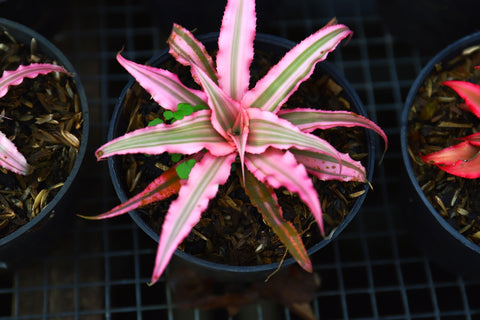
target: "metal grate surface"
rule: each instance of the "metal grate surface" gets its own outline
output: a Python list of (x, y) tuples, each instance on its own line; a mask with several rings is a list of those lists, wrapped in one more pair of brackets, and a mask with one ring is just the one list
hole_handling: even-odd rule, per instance
[[(374, 0), (341, 1), (285, 0), (278, 2), (275, 12), (268, 12), (268, 21), (262, 22), (260, 32), (276, 34), (297, 42), (323, 25), (334, 16), (354, 30), (354, 36), (348, 44), (329, 57), (355, 87), (373, 119), (383, 127), (390, 138), (391, 146), (381, 166), (377, 167), (373, 182), (375, 190), (369, 193), (365, 204), (354, 222), (325, 254), (327, 262), (314, 267), (322, 279), (322, 287), (316, 291), (313, 308), (319, 319), (480, 319), (480, 301), (473, 296), (480, 291), (480, 284), (444, 272), (431, 264), (410, 242), (402, 218), (403, 191), (400, 186), (402, 167), (399, 142), (399, 124), (400, 110), (410, 85), (427, 58), (411, 47), (395, 42), (379, 16)], [(153, 287), (148, 286), (156, 246), (127, 216), (102, 222), (89, 222), (78, 219), (70, 235), (58, 243), (52, 254), (40, 261), (30, 262), (18, 270), (0, 272), (0, 319), (228, 319), (225, 312), (180, 309), (172, 301), (172, 296), (163, 279)], [(62, 10), (56, 17), (63, 20), (60, 27), (49, 31), (48, 37), (64, 51), (79, 72), (89, 99), (92, 133), (78, 200), (72, 207), (72, 213), (98, 213), (117, 203), (105, 163), (96, 163), (93, 154), (95, 148), (105, 141), (111, 112), (128, 76), (115, 61), (115, 53), (122, 48), (136, 61), (144, 61), (164, 48), (169, 29), (164, 26), (183, 7), (153, 10), (147, 7), (149, 1), (119, 0), (78, 0), (67, 3), (57, 1)], [(242, 310), (234, 319), (298, 319), (289, 310), (274, 303), (259, 302)], [(199, 18), (198, 33), (216, 30), (202, 30), (201, 23), (215, 21), (215, 26), (221, 22), (221, 12), (201, 12), (211, 8), (194, 1), (184, 1), (196, 6), (195, 17)], [(40, 20), (43, 13), (32, 14)], [(24, 23), (36, 24), (34, 19)], [(54, 5), (43, 10), (54, 10)], [(1, 16), (10, 17), (4, 11)], [(158, 18), (152, 19), (151, 12)]]

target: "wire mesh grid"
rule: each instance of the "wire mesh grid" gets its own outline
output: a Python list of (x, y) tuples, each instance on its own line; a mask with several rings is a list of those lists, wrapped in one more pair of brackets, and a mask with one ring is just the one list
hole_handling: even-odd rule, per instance
[[(411, 243), (402, 218), (401, 161), (399, 141), (399, 121), (402, 104), (411, 83), (428, 57), (423, 57), (413, 48), (396, 43), (382, 22), (374, 1), (334, 1), (286, 0), (281, 2), (261, 31), (298, 41), (323, 25), (334, 16), (354, 30), (355, 34), (348, 44), (329, 57), (353, 85), (368, 109), (370, 117), (383, 127), (390, 139), (390, 148), (381, 166), (376, 168), (373, 184), (374, 188), (355, 221), (332, 246), (322, 253), (323, 262), (314, 266), (323, 281), (311, 305), (318, 319), (480, 319), (480, 301), (474, 298), (480, 288), (480, 284), (445, 272), (430, 263)], [(78, 219), (70, 234), (57, 243), (52, 253), (40, 260), (30, 262), (18, 269), (0, 272), (0, 319), (228, 319), (226, 311), (183, 310), (175, 304), (164, 278), (154, 286), (148, 287), (156, 245), (125, 216), (103, 222), (90, 222)], [(153, 18), (149, 1), (84, 1), (64, 3), (65, 26), (51, 35), (54, 41), (68, 56), (79, 73), (89, 98), (92, 131), (84, 174), (80, 180), (81, 188), (71, 214), (82, 212), (97, 213), (117, 203), (105, 163), (96, 163), (92, 152), (105, 140), (112, 109), (128, 77), (114, 59), (116, 52), (123, 48), (135, 60), (144, 61), (164, 48), (168, 31), (157, 21), (172, 18), (167, 9), (154, 9)], [(289, 309), (269, 301), (260, 301), (241, 310), (235, 319), (298, 319)], [(221, 19), (221, 12), (217, 15), (206, 13), (205, 20)]]

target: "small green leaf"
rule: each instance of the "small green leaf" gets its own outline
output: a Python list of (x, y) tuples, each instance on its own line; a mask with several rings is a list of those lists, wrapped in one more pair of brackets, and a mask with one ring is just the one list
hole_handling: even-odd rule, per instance
[(178, 164), (176, 168), (177, 174), (181, 179), (188, 179), (190, 173), (192, 169), (196, 162), (196, 160), (194, 159), (188, 159), (190, 160)]
[(156, 125), (164, 123), (162, 122), (164, 121), (159, 118), (156, 118), (152, 120), (148, 123), (147, 127), (148, 126), (154, 126)]
[(181, 111), (183, 110), (178, 110), (173, 113), (173, 115), (174, 119), (172, 119), (172, 123), (177, 120), (182, 120), (184, 117), (185, 116), (183, 112)]
[(194, 106), (193, 107), (193, 111), (195, 112), (201, 110), (207, 110), (208, 108), (207, 106), (201, 105), (196, 105)]
[(170, 154), (171, 158), (172, 161), (176, 163), (177, 162), (181, 160), (182, 156), (182, 154), (176, 153), (172, 153), (174, 154)]
[(179, 103), (177, 107), (177, 111), (182, 113), (185, 116), (191, 115), (194, 111), (194, 110), (193, 106), (187, 103)]
[(172, 111), (168, 110), (166, 110), (163, 114), (163, 115), (166, 120), (170, 120), (174, 118), (174, 113)]

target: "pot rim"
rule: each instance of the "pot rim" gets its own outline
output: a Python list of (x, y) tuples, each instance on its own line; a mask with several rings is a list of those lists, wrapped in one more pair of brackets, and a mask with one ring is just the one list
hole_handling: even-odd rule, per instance
[(78, 74), (71, 63), (61, 51), (52, 43), (40, 34), (26, 26), (4, 18), (0, 18), (0, 27), (6, 30), (20, 42), (28, 44), (27, 39), (35, 38), (37, 40), (38, 50), (50, 58), (54, 59), (71, 73), (75, 84), (77, 94), (79, 98), (81, 108), (84, 121), (82, 125), (82, 136), (78, 153), (73, 166), (64, 184), (54, 197), (38, 215), (24, 225), (13, 232), (5, 236), (0, 238), (0, 248), (27, 233), (46, 217), (51, 214), (55, 214), (55, 208), (60, 201), (71, 187), (80, 169), (84, 157), (86, 153), (89, 129), (89, 116), (88, 105), (86, 95)]
[[(279, 268), (280, 262), (260, 265), (242, 266), (236, 266), (213, 262), (193, 256), (176, 248), (174, 255), (189, 261), (194, 264), (209, 270), (225, 272), (239, 272), (245, 274), (251, 274), (267, 272), (271, 272)], [(325, 60), (317, 64), (316, 69), (320, 68), (341, 85), (350, 102), (359, 110), (355, 110), (358, 114), (367, 117), (366, 109), (360, 99), (356, 92), (344, 76), (339, 73), (329, 62)], [(358, 197), (349, 213), (339, 226), (326, 238), (306, 250), (310, 256), (324, 247), (334, 240), (347, 227), (357, 214), (366, 197), (369, 187), (367, 183), (364, 188), (365, 192), (362, 196)], [(130, 79), (124, 88), (118, 100), (112, 117), (108, 134), (108, 142), (114, 138), (115, 124), (116, 120), (120, 115), (123, 102), (128, 90), (136, 81), (131, 75)], [(262, 42), (268, 45), (278, 46), (286, 50), (292, 48), (296, 43), (286, 39), (268, 34), (256, 33), (255, 42)], [(368, 161), (366, 165), (367, 175), (368, 182), (372, 180), (374, 170), (375, 154), (375, 149), (376, 145), (373, 133), (369, 130), (365, 130), (368, 146)], [(115, 172), (114, 157), (109, 157), (108, 162), (110, 174), (116, 193), (122, 202), (126, 201), (128, 197), (121, 187), (121, 183)], [(151, 238), (158, 243), (159, 239), (159, 235), (147, 224), (137, 212), (137, 209), (128, 213), (138, 226)], [(155, 65), (169, 56), (168, 48), (163, 50), (148, 61), (149, 65)], [(217, 41), (219, 32), (213, 32), (196, 37), (203, 43), (210, 41)], [(296, 262), (291, 256), (282, 262), (282, 266), (287, 266)]]
[(476, 44), (480, 44), (480, 32), (476, 32), (457, 40), (443, 49), (430, 59), (426, 65), (422, 69), (411, 86), (407, 96), (401, 116), (401, 129), (400, 134), (402, 158), (410, 181), (421, 200), (428, 210), (446, 231), (450, 233), (453, 237), (467, 247), (479, 254), (480, 254), (480, 246), (470, 241), (444, 219), (433, 206), (423, 193), (413, 171), (412, 162), (408, 153), (407, 133), (408, 119), (409, 113), (417, 93), (424, 81), (438, 63), (445, 62), (461, 53), (462, 50)]

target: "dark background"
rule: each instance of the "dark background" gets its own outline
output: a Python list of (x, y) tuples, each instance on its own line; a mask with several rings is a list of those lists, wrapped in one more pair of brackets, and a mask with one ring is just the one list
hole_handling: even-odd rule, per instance
[[(373, 183), (374, 190), (369, 193), (365, 204), (354, 222), (331, 247), (322, 253), (325, 263), (315, 265), (315, 270), (322, 278), (322, 286), (316, 291), (313, 306), (315, 314), (322, 319), (480, 319), (480, 299), (473, 297), (480, 292), (480, 282), (470, 281), (444, 271), (429, 262), (411, 241), (405, 227), (410, 222), (403, 219), (403, 205), (406, 199), (400, 183), (403, 175), (399, 141), (399, 118), (410, 84), (431, 56), (451, 41), (479, 29), (479, 1), (434, 1), (296, 0), (258, 1), (258, 31), (282, 36), (294, 41), (300, 41), (335, 16), (354, 31), (353, 39), (328, 57), (356, 88), (371, 118), (383, 127), (390, 139), (390, 147), (382, 164), (376, 167)], [(165, 47), (171, 24), (176, 21), (200, 34), (218, 30), (226, 1), (194, 1), (180, 0), (164, 5), (168, 1), (98, 0), (54, 1), (8, 0), (0, 2), (0, 16), (23, 23), (46, 36), (66, 54), (80, 75), (89, 100), (92, 132), (76, 203), (72, 205), (72, 213), (96, 214), (106, 210), (118, 203), (109, 179), (106, 162), (96, 163), (93, 151), (105, 141), (112, 109), (129, 76), (115, 61), (115, 53), (123, 47), (129, 57), (139, 62), (145, 61)], [(0, 319), (227, 319), (226, 313), (195, 310), (181, 310), (172, 300), (172, 294), (163, 278), (153, 287), (146, 286), (151, 274), (156, 245), (126, 216), (102, 222), (88, 222), (77, 218), (74, 228), (52, 248), (53, 252), (42, 259), (29, 262), (17, 270), (0, 271)], [(298, 319), (290, 311), (275, 303), (261, 301), (242, 310), (235, 319)]]

